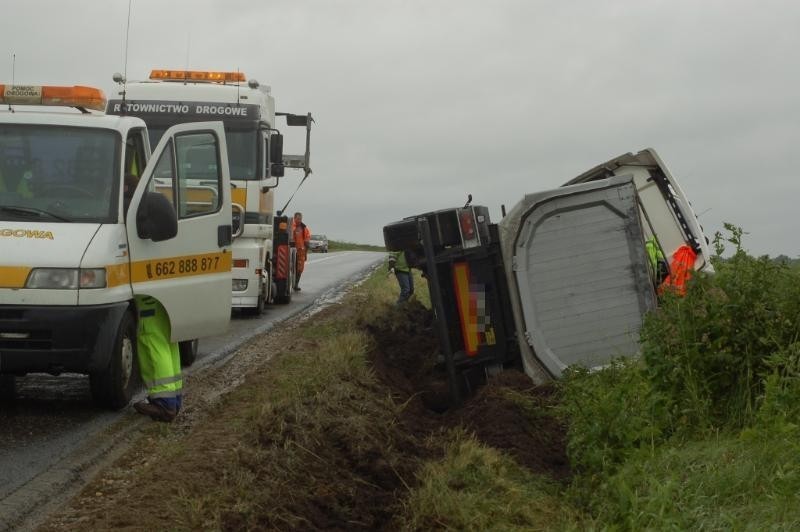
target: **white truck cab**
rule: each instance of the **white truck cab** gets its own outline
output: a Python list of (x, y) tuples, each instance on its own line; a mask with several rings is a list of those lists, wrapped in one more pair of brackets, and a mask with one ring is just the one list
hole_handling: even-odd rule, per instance
[(170, 318), (172, 340), (186, 347), (196, 346), (195, 338), (224, 332), (230, 320), (231, 252), (231, 197), (225, 134), (221, 122), (209, 122), (177, 125), (165, 131), (151, 156), (146, 124), (139, 118), (105, 115), (105, 95), (92, 87), (0, 86), (0, 319), (0, 376), (71, 372), (89, 374), (92, 393), (98, 403), (115, 409), (126, 405), (139, 386), (136, 352), (136, 314), (134, 295), (154, 296), (165, 308)]
[[(294, 282), (294, 251), (289, 248), (287, 224), (275, 219), (274, 192), (285, 167), (303, 169), (308, 173), (310, 117), (277, 113), (270, 87), (246, 78), (243, 72), (193, 71), (154, 69), (147, 80), (127, 81), (116, 98), (108, 101), (107, 114), (140, 117), (147, 125), (151, 142), (156, 142), (167, 128), (176, 124), (219, 120), (224, 124), (231, 175), (231, 191), (234, 213), (234, 232), (232, 282), (230, 288), (233, 308), (259, 316), (270, 301), (289, 303)], [(277, 129), (276, 116), (285, 116), (288, 125), (302, 125), (307, 129), (306, 152), (303, 156), (283, 156), (283, 136)]]

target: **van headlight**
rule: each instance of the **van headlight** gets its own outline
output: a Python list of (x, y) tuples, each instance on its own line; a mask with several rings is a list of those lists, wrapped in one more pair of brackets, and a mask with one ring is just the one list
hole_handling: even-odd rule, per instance
[(232, 291), (238, 292), (239, 291), (243, 291), (247, 290), (248, 284), (248, 279), (232, 279)]
[(31, 271), (28, 277), (26, 284), (26, 288), (38, 289), (67, 289), (88, 288), (104, 288), (106, 285), (106, 273), (104, 268), (79, 269), (77, 268), (36, 268)]

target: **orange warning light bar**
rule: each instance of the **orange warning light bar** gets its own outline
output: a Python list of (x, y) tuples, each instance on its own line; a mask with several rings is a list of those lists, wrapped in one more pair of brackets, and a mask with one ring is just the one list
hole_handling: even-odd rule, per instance
[(62, 86), (12, 85), (0, 85), (0, 104), (66, 106), (83, 108), (104, 111), (106, 106), (106, 99), (102, 90), (90, 87), (80, 86), (68, 87)]
[(180, 81), (199, 81), (223, 83), (232, 82), (245, 82), (246, 78), (245, 74), (241, 72), (225, 72), (203, 71), (171, 70), (153, 69), (150, 74), (150, 79), (155, 80)]

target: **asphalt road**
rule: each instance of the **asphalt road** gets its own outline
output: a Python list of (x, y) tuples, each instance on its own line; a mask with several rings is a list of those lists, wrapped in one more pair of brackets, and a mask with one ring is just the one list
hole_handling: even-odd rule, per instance
[[(31, 375), (18, 379), (17, 396), (13, 402), (0, 402), (0, 531), (26, 521), (28, 514), (39, 511), (55, 492), (70, 488), (81, 482), (91, 464), (101, 461), (104, 454), (110, 452), (129, 431), (141, 418), (129, 407), (119, 412), (108, 412), (94, 406), (91, 400), (88, 377), (77, 375)], [(234, 313), (228, 333), (200, 340), (198, 360), (188, 372), (234, 357), (237, 348), (248, 339), (335, 297), (386, 256), (381, 252), (339, 252), (310, 255), (300, 285), (303, 291), (295, 292), (291, 304), (270, 306), (261, 317), (244, 317)]]

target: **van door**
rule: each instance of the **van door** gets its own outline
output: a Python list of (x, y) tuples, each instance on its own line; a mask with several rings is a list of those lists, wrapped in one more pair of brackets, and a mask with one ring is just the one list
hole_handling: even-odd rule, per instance
[(178, 342), (221, 333), (228, 328), (231, 309), (231, 203), (229, 170), (224, 128), (221, 122), (178, 124), (167, 130), (158, 143), (135, 190), (126, 218), (132, 290), (135, 295), (148, 295), (160, 301), (170, 317), (172, 341)]

